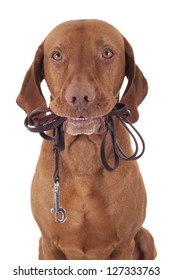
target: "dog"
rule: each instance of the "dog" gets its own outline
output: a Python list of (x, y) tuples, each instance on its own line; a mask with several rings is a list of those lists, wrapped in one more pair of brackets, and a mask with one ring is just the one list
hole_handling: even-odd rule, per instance
[[(37, 50), (34, 60), (26, 75), (20, 92), (17, 98), (17, 104), (29, 115), (34, 109), (46, 105), (46, 101), (41, 90), (41, 83), (44, 78), (49, 88), (51, 98), (49, 107), (54, 114), (67, 118), (63, 125), (65, 141), (65, 149), (60, 153), (59, 162), (59, 169), (61, 200), (61, 204), (67, 211), (67, 220), (60, 224), (55, 222), (54, 217), (50, 212), (53, 200), (52, 183), (52, 176), (54, 168), (54, 158), (52, 150), (52, 142), (44, 139), (32, 183), (31, 194), (32, 212), (42, 234), (39, 244), (39, 260), (105, 260), (109, 259), (120, 260), (151, 260), (156, 258), (156, 249), (152, 235), (142, 227), (146, 213), (146, 193), (142, 177), (136, 161), (124, 161), (120, 159), (119, 166), (114, 172), (108, 172), (104, 167), (100, 158), (100, 147), (105, 129), (105, 117), (115, 106), (119, 100), (127, 105), (130, 112), (128, 119), (132, 124), (139, 119), (138, 107), (145, 97), (148, 90), (147, 82), (143, 74), (135, 62), (132, 47), (121, 33), (110, 24), (100, 20), (72, 20), (60, 24), (51, 31)], [(127, 154), (132, 154), (132, 149), (129, 134), (118, 120), (114, 120), (119, 143)], [(113, 163), (113, 156), (110, 136), (107, 138), (106, 153), (109, 163)], [(127, 77), (127, 84), (124, 94), (120, 98), (120, 90), (125, 77)]]

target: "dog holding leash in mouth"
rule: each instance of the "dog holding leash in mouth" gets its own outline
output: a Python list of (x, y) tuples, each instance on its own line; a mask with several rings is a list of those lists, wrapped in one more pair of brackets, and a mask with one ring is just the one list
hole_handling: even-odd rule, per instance
[[(32, 184), (31, 197), (33, 214), (42, 234), (39, 245), (39, 259), (44, 260), (76, 260), (105, 260), (109, 259), (118, 260), (130, 260), (134, 259), (149, 260), (156, 258), (156, 251), (153, 238), (149, 232), (142, 227), (145, 218), (146, 208), (146, 193), (142, 177), (136, 161), (138, 150), (136, 139), (128, 128), (129, 123), (134, 130), (133, 123), (139, 119), (138, 107), (145, 97), (148, 89), (146, 80), (142, 72), (135, 63), (133, 51), (129, 43), (115, 27), (103, 21), (97, 20), (76, 20), (63, 23), (54, 28), (48, 35), (38, 49), (33, 62), (25, 77), (21, 90), (17, 98), (17, 103), (27, 113), (30, 123), (35, 124), (37, 131), (45, 135)], [(40, 86), (44, 78), (50, 91), (50, 104), (47, 105)], [(120, 100), (120, 91), (125, 76), (129, 82)], [(130, 136), (131, 135), (136, 145), (136, 153), (132, 151)], [(53, 153), (53, 142), (48, 140), (54, 140), (54, 148), (57, 152)], [(54, 175), (54, 195), (53, 192), (53, 173)], [(54, 207), (50, 213), (54, 200)], [(49, 108), (43, 110), (37, 108)]]

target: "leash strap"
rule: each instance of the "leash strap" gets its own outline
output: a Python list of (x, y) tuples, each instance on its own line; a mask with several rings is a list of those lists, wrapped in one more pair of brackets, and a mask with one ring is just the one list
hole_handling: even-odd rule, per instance
[[(113, 110), (108, 114), (106, 121), (106, 131), (103, 138), (101, 146), (101, 159), (104, 166), (107, 170), (111, 172), (117, 169), (119, 165), (119, 159), (126, 160), (126, 161), (139, 159), (143, 154), (145, 149), (145, 144), (143, 139), (139, 132), (136, 129), (131, 123), (128, 119), (130, 112), (127, 108), (126, 104), (122, 103), (117, 103)], [(117, 117), (132, 138), (134, 143), (134, 153), (131, 155), (126, 155), (125, 153), (119, 144), (118, 141), (116, 133), (115, 124), (114, 126), (113, 116)], [(114, 159), (114, 163), (113, 167), (108, 164), (108, 160), (106, 158), (106, 140), (109, 133), (111, 140)], [(135, 136), (133, 132), (136, 134), (141, 143), (142, 149), (140, 153), (138, 153), (139, 149), (138, 143)], [(127, 125), (128, 123), (129, 127)]]
[(60, 180), (59, 175), (59, 168), (58, 170), (59, 162), (59, 154), (62, 149), (63, 151), (65, 147), (64, 142), (64, 135), (63, 131), (62, 122), (58, 127), (54, 128), (53, 134), (54, 142), (53, 150), (54, 152), (54, 191), (53, 189), (54, 195), (54, 208), (51, 208), (50, 212), (55, 214), (55, 221), (58, 223), (64, 223), (67, 218), (66, 211), (64, 208), (60, 207), (60, 196), (59, 192), (60, 192), (59, 184)]
[[(113, 109), (105, 118), (105, 123), (106, 129), (101, 145), (100, 152), (102, 163), (106, 170), (112, 172), (118, 168), (120, 159), (128, 161), (131, 160), (136, 160), (140, 158), (143, 154), (145, 149), (145, 145), (144, 141), (142, 137), (136, 129), (130, 122), (128, 119), (130, 112), (127, 108), (126, 104), (122, 103), (117, 103)], [(31, 114), (26, 117), (24, 123), (28, 130), (32, 132), (36, 132), (40, 134), (45, 140), (53, 140), (54, 142), (53, 148), (54, 154), (54, 173), (53, 177), (54, 181), (54, 207), (50, 211), (55, 214), (55, 221), (58, 223), (64, 223), (67, 217), (65, 208), (60, 207), (60, 197), (59, 184), (60, 182), (58, 165), (59, 161), (59, 152), (65, 149), (63, 126), (63, 122), (67, 119), (64, 117), (60, 117), (55, 114), (48, 107), (44, 106), (33, 110)], [(114, 117), (118, 118), (133, 140), (135, 149), (133, 155), (126, 155), (125, 153), (119, 144), (117, 139), (116, 130), (113, 118)], [(106, 154), (106, 145), (108, 134), (110, 137), (112, 146), (114, 162), (112, 167), (108, 162)], [(138, 143), (134, 134), (136, 134), (141, 143), (142, 149), (140, 153), (138, 152), (139, 150)], [(44, 132), (53, 130), (53, 134), (51, 137)]]
[[(43, 107), (38, 108), (31, 112), (31, 114), (27, 116), (24, 123), (28, 130), (32, 132), (37, 132), (46, 140), (53, 140), (54, 142), (53, 148), (54, 154), (54, 176), (53, 174), (54, 186), (53, 190), (54, 196), (54, 207), (50, 209), (50, 212), (55, 214), (55, 221), (60, 224), (64, 222), (67, 218), (66, 211), (64, 208), (60, 207), (60, 191), (59, 184), (60, 182), (58, 165), (59, 161), (59, 154), (61, 150), (64, 150), (65, 146), (64, 141), (63, 122), (67, 119), (58, 116), (51, 112), (50, 109), (45, 106)], [(48, 130), (53, 130), (53, 136), (50, 136), (45, 133), (45, 131), (50, 131)]]

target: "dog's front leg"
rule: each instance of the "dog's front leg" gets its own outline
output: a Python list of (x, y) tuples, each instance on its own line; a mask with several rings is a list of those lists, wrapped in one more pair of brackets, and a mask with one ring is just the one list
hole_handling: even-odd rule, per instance
[(133, 258), (133, 254), (135, 246), (135, 244), (134, 240), (130, 243), (124, 242), (116, 247), (114, 251), (112, 253), (110, 257), (111, 260), (132, 260)]
[(135, 237), (135, 248), (133, 256), (133, 259), (144, 260), (154, 260), (156, 257), (157, 253), (155, 245), (154, 240), (150, 232), (144, 228), (142, 226), (141, 228), (137, 233)]
[(40, 239), (39, 244), (39, 260), (65, 260), (66, 258), (66, 257), (63, 253), (63, 252), (57, 249), (53, 241), (53, 240), (47, 238), (42, 236)]

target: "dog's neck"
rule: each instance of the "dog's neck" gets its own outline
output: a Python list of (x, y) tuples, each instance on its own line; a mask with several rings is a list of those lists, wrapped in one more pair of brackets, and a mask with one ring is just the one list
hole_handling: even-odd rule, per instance
[[(67, 171), (76, 176), (80, 176), (87, 177), (92, 175), (90, 174), (99, 174), (105, 169), (101, 161), (100, 151), (101, 145), (103, 139), (104, 133), (99, 134), (85, 135), (72, 136), (65, 133), (65, 150), (60, 152), (60, 162), (59, 167), (63, 166), (64, 170), (69, 170)], [(116, 129), (120, 144), (127, 153), (127, 154), (132, 153), (130, 145), (130, 140), (128, 134), (119, 122), (117, 120), (116, 125)], [(106, 152), (107, 158), (110, 164), (113, 165), (113, 159), (114, 161), (113, 155), (111, 141), (110, 137), (108, 135), (106, 146)]]
[(60, 157), (63, 161), (66, 166), (67, 164), (72, 174), (75, 174), (75, 176), (91, 176), (91, 174), (95, 173), (99, 170), (97, 169), (102, 168), (102, 166), (100, 156), (100, 148), (102, 137), (101, 135), (94, 134), (89, 136), (85, 135), (81, 135), (73, 137), (74, 136), (65, 135), (65, 150), (60, 153)]

